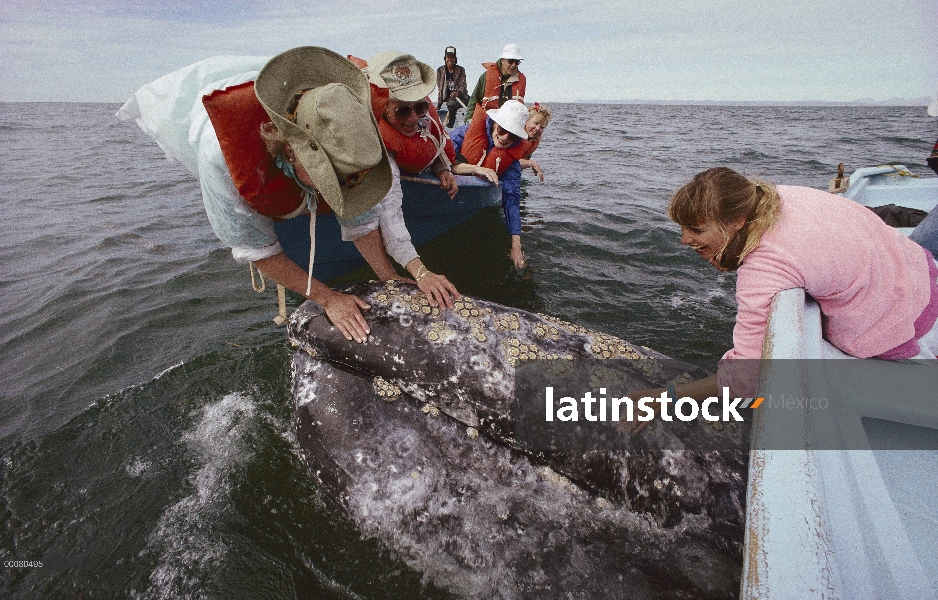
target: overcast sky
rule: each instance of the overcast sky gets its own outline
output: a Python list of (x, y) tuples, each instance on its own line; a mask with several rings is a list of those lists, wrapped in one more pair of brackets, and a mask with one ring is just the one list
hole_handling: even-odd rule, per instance
[(938, 0), (598, 0), (567, 2), (536, 0), (497, 3), (399, 0), (342, 2), (290, 0), (185, 1), (181, 0), (0, 0), (0, 101), (125, 101), (139, 86), (187, 64), (222, 53), (270, 56), (294, 46), (317, 45), (366, 58), (387, 48), (406, 51), (437, 68), (446, 45), (454, 45), (472, 86), (482, 71), (481, 62), (496, 59), (505, 43), (518, 43), (525, 58), (521, 69), (528, 77), (527, 101), (632, 100), (850, 101), (861, 99), (919, 98), (938, 95)]

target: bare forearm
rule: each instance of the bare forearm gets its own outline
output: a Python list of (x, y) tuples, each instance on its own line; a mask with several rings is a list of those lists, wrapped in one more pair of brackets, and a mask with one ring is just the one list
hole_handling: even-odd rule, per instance
[(498, 185), (498, 179), (495, 171), (487, 168), (466, 163), (456, 163), (451, 166), (451, 171), (453, 174), (464, 175), (474, 175), (486, 179), (492, 183)]
[(336, 293), (317, 279), (312, 279), (308, 296), (307, 294), (308, 274), (282, 252), (268, 258), (259, 260), (254, 263), (263, 274), (283, 286), (310, 299), (324, 307), (327, 302)]
[(714, 374), (706, 378), (684, 384), (674, 385), (674, 390), (678, 398), (689, 397), (699, 401), (702, 401), (709, 397), (717, 396), (718, 391), (717, 386), (717, 375)]
[(382, 280), (390, 280), (398, 275), (390, 259), (385, 251), (383, 239), (381, 235), (380, 229), (375, 229), (353, 242), (363, 257), (378, 277)]

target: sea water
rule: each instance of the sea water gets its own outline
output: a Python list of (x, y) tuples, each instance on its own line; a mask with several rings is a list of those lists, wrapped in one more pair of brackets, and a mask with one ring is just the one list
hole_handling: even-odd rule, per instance
[[(275, 296), (252, 292), (247, 272), (213, 236), (202, 208), (198, 183), (133, 124), (116, 120), (117, 104), (0, 104), (0, 299), (0, 553), (4, 560), (42, 560), (42, 568), (0, 569), (0, 596), (28, 598), (381, 598), (448, 597), (373, 541), (365, 539), (321, 497), (300, 455), (294, 432), (289, 381), (290, 350), (283, 329), (274, 326)], [(905, 164), (914, 174), (933, 178), (924, 161), (938, 135), (938, 123), (918, 107), (573, 105), (552, 105), (554, 118), (535, 157), (546, 173), (545, 183), (524, 174), (522, 206), (523, 242), (530, 268), (517, 273), (508, 259), (508, 239), (500, 209), (489, 209), (419, 251), (430, 269), (447, 275), (463, 293), (562, 318), (686, 360), (714, 361), (732, 344), (735, 276), (718, 272), (678, 243), (680, 230), (664, 214), (669, 195), (699, 170), (720, 165), (778, 182), (826, 189), (839, 161), (851, 169), (888, 162)], [(345, 280), (368, 277), (366, 269)]]

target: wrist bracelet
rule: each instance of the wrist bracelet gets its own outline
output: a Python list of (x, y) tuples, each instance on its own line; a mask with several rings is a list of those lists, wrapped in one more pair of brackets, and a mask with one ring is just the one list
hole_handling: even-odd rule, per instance
[(424, 265), (420, 265), (414, 274), (414, 278), (416, 282), (418, 282), (429, 274), (428, 269)]
[(668, 384), (666, 388), (667, 392), (669, 396), (672, 400), (677, 401), (678, 399), (674, 384)]

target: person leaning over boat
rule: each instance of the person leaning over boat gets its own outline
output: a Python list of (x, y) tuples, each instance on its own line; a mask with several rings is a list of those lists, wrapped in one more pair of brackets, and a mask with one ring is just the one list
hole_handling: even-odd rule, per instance
[[(300, 47), (283, 53), (265, 62), (259, 73), (245, 69), (254, 59), (217, 57), (196, 63), (145, 86), (122, 108), (172, 156), (178, 159), (199, 179), (207, 217), (217, 237), (232, 249), (232, 256), (240, 262), (251, 262), (274, 281), (320, 304), (344, 337), (363, 342), (370, 331), (361, 311), (370, 307), (359, 298), (334, 291), (312, 277), (312, 262), (308, 273), (284, 254), (273, 227), (274, 217), (288, 218), (316, 209), (319, 197), (335, 211), (345, 240), (351, 240), (381, 279), (399, 279), (387, 253), (413, 270), (418, 285), (432, 303), (452, 307), (449, 295), (457, 292), (445, 278), (428, 272), (416, 255), (401, 216), (385, 209), (384, 199), (391, 185), (391, 169), (368, 106), (368, 83), (361, 71), (344, 58), (324, 48)], [(217, 92), (223, 98), (230, 92), (241, 92), (240, 103), (218, 111), (227, 119), (211, 121), (206, 111)], [(277, 172), (250, 201), (243, 194), (242, 174)], [(245, 139), (244, 121), (256, 112), (250, 101), (269, 117)], [(264, 210), (259, 203), (273, 197), (294, 199), (293, 209)], [(251, 164), (239, 164), (235, 158), (257, 141), (263, 156), (251, 156)], [(231, 139), (217, 131), (224, 121), (242, 138)], [(265, 153), (264, 144), (276, 148), (274, 159)], [(185, 93), (193, 84), (198, 93), (190, 100)], [(311, 218), (311, 239), (315, 243), (314, 227), (316, 219)], [(222, 151), (226, 144), (235, 148), (227, 155)], [(271, 180), (280, 187), (269, 194)]]
[(444, 57), (444, 65), (438, 68), (436, 85), (438, 90), (437, 109), (439, 109), (445, 104), (447, 108), (447, 128), (452, 128), (455, 124), (456, 115), (459, 108), (464, 108), (469, 99), (465, 69), (457, 63), (456, 48), (449, 45), (445, 50)]
[(411, 55), (391, 50), (377, 54), (366, 61), (349, 57), (362, 68), (370, 83), (372, 108), (378, 123), (380, 134), (391, 158), (394, 180), (391, 193), (400, 198), (400, 172), (413, 175), (430, 170), (440, 181), (441, 187), (453, 198), (459, 189), (450, 167), (456, 156), (453, 145), (428, 97), (435, 87), (432, 67), (417, 60)]
[(544, 131), (549, 123), (551, 117), (551, 113), (550, 109), (535, 102), (533, 106), (529, 109), (529, 117), (525, 125), (525, 129), (529, 146), (523, 157), (520, 160), (521, 170), (531, 168), (540, 181), (544, 182), (544, 174), (543, 170), (537, 162), (532, 159), (532, 155), (539, 145)]
[[(771, 302), (778, 291), (801, 287), (820, 305), (825, 339), (843, 352), (859, 358), (875, 357), (885, 359), (935, 358), (938, 348), (938, 265), (929, 252), (889, 226), (866, 207), (841, 197), (807, 187), (775, 185), (746, 177), (728, 168), (720, 167), (701, 172), (672, 196), (667, 215), (681, 226), (681, 243), (688, 246), (720, 271), (737, 271), (736, 297), (738, 305), (732, 348), (723, 355), (717, 376), (679, 386), (670, 392), (703, 400), (727, 385), (734, 396), (753, 397), (758, 373), (743, 364), (755, 365), (754, 361), (740, 362), (741, 368), (732, 368), (734, 359), (760, 359)], [(636, 392), (657, 397), (664, 390)]]
[(484, 110), (501, 107), (507, 100), (515, 100), (523, 103), (526, 86), (526, 76), (520, 72), (520, 63), (523, 59), (519, 47), (512, 43), (505, 46), (498, 61), (482, 63), (485, 71), (479, 78), (467, 104), (465, 116), (466, 122), (470, 122), (478, 105)]
[(478, 111), (470, 123), (453, 130), (451, 135), (457, 151), (457, 165), (464, 168), (475, 166), (494, 171), (503, 187), (502, 194), (502, 205), (511, 242), (510, 256), (516, 268), (521, 269), (527, 265), (521, 246), (520, 191), (521, 166), (520, 160), (529, 147), (525, 125), (528, 119), (528, 110), (523, 104), (515, 100), (508, 100), (500, 109), (492, 109), (487, 112)]

